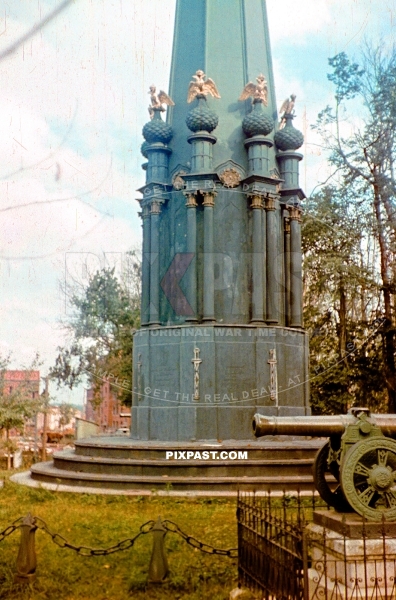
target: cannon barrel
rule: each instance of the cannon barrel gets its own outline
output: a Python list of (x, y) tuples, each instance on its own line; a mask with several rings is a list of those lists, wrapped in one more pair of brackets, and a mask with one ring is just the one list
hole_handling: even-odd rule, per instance
[[(253, 418), (253, 432), (256, 437), (260, 437), (268, 435), (285, 435), (300, 436), (323, 437), (329, 437), (333, 435), (342, 435), (348, 425), (353, 424), (357, 422), (357, 418), (351, 414), (328, 416), (307, 416), (285, 417), (269, 417), (256, 413)], [(372, 414), (369, 419), (376, 425), (380, 427), (384, 435), (390, 437), (396, 437), (396, 414)]]

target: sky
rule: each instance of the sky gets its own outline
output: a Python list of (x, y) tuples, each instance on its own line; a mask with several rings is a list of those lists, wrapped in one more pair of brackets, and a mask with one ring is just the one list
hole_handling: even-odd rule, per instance
[[(61, 4), (61, 0), (0, 0), (0, 354), (12, 353), (12, 369), (28, 365), (38, 351), (44, 363), (41, 369), (43, 376), (54, 362), (57, 347), (67, 341), (62, 325), (70, 315), (70, 307), (64, 292), (64, 285), (72, 276), (84, 283), (86, 263), (94, 270), (106, 265), (121, 264), (126, 251), (141, 246), (141, 231), (136, 190), (145, 183), (140, 151), (142, 126), (147, 122), (148, 90), (152, 83), (167, 91), (171, 56), (175, 0), (74, 0), (56, 17), (12, 53), (1, 54), (44, 17)], [(367, 38), (376, 45), (391, 46), (396, 30), (396, 0), (267, 0), (267, 5), (278, 106), (291, 92), (297, 95), (295, 126), (305, 134), (301, 183), (307, 194), (327, 177), (328, 169), (317, 138), (310, 128), (320, 110), (332, 101), (332, 86), (327, 79), (328, 58), (343, 51), (358, 59), (359, 45)], [(59, 390), (52, 382), (49, 393), (58, 401), (83, 402), (83, 387), (73, 391)]]

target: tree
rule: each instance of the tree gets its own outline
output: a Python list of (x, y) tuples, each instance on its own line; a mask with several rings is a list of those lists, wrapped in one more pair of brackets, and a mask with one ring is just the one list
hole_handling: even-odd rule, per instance
[(325, 147), (330, 153), (330, 162), (341, 177), (343, 189), (354, 189), (358, 199), (364, 198), (369, 203), (373, 221), (371, 229), (374, 236), (377, 258), (373, 266), (379, 278), (378, 311), (385, 320), (381, 333), (381, 350), (383, 365), (383, 372), (387, 393), (387, 407), (390, 412), (396, 412), (396, 379), (394, 305), (395, 284), (396, 200), (395, 162), (396, 140), (396, 49), (394, 48), (387, 54), (380, 48), (375, 49), (366, 44), (362, 53), (362, 68), (350, 61), (344, 52), (328, 60), (334, 71), (327, 77), (335, 84), (334, 107), (327, 106), (319, 115), (315, 128), (321, 136)]
[(133, 252), (129, 257), (128, 266), (121, 281), (115, 276), (115, 270), (107, 268), (97, 272), (90, 277), (87, 287), (78, 293), (74, 292), (71, 297), (71, 303), (75, 310), (71, 320), (65, 325), (70, 334), (71, 340), (68, 346), (58, 348), (58, 355), (54, 366), (51, 370), (51, 375), (60, 385), (65, 384), (71, 389), (83, 381), (88, 381), (94, 390), (94, 399), (97, 406), (101, 400), (100, 390), (104, 380), (110, 380), (114, 390), (123, 404), (130, 405), (132, 401), (132, 359), (133, 331), (140, 326), (138, 301), (139, 291), (135, 284), (140, 275), (140, 264)]
[(372, 217), (366, 201), (356, 202), (354, 190), (350, 187), (341, 189), (329, 186), (309, 200), (303, 215), (304, 295), (304, 322), (310, 332), (311, 403), (314, 413), (344, 413), (348, 407), (355, 405), (368, 405), (372, 408), (383, 407), (386, 391), (384, 383), (380, 347), (379, 322), (373, 326), (377, 315), (378, 296), (380, 288), (372, 267), (373, 252), (367, 252), (374, 240), (370, 234)]
[(63, 432), (65, 427), (69, 424), (71, 420), (74, 415), (75, 410), (74, 406), (69, 403), (62, 403), (59, 407), (60, 414), (59, 425), (59, 426)]
[(5, 439), (2, 445), (7, 452), (7, 468), (9, 469), (11, 465), (11, 453), (16, 449), (10, 437), (10, 431), (13, 429), (19, 429), (23, 427), (26, 419), (30, 418), (39, 411), (41, 405), (41, 401), (40, 397), (34, 398), (35, 387), (30, 378), (31, 373), (39, 363), (37, 356), (29, 368), (25, 370), (25, 378), (14, 389), (7, 389), (6, 384), (6, 375), (10, 361), (9, 357), (4, 358), (0, 356), (0, 431), (5, 432)]

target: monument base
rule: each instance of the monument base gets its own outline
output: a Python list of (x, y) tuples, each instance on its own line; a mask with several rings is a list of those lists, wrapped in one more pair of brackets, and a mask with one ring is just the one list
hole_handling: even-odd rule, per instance
[(305, 440), (288, 438), (284, 440), (263, 439), (257, 442), (187, 443), (140, 442), (126, 438), (106, 436), (75, 441), (75, 449), (54, 453), (53, 461), (35, 464), (31, 468), (31, 478), (35, 482), (67, 486), (81, 490), (85, 488), (117, 490), (121, 493), (132, 491), (158, 491), (185, 494), (193, 493), (213, 495), (226, 495), (241, 490), (262, 492), (313, 491), (312, 465), (315, 455), (323, 440)]
[(132, 438), (138, 440), (188, 442), (202, 440), (253, 440), (252, 419), (255, 413), (278, 416), (296, 416), (309, 415), (308, 334), (301, 329), (278, 326), (216, 325), (189, 325), (142, 329), (136, 332), (134, 338), (134, 350), (132, 425)]
[(354, 513), (339, 514), (332, 511), (314, 511), (314, 523), (307, 526), (306, 530), (312, 568), (308, 568), (307, 579), (310, 600), (317, 600), (329, 597), (346, 600), (365, 598), (375, 598), (388, 599), (396, 597), (396, 523), (364, 521), (360, 516)]

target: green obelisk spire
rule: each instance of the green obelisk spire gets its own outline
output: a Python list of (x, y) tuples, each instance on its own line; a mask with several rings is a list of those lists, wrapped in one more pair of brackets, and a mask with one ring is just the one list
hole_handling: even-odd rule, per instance
[[(177, 0), (170, 88), (167, 93), (151, 88), (151, 120), (143, 127), (146, 180), (140, 201), (143, 226), (142, 328), (134, 338), (134, 388), (132, 416), (132, 437), (143, 440), (182, 441), (252, 439), (252, 414), (300, 415), (308, 413), (308, 342), (302, 319), (301, 234), (301, 201), (305, 196), (299, 186), (298, 165), (303, 156), (295, 151), (303, 144), (303, 136), (293, 125), (295, 95), (283, 105), (282, 124), (278, 124), (265, 0)], [(168, 112), (166, 122), (161, 118), (167, 104)]]
[(183, 0), (177, 2), (169, 93), (176, 105), (168, 111), (168, 122), (174, 129), (174, 136), (172, 144), (171, 171), (179, 164), (183, 164), (190, 151), (186, 140), (188, 133), (185, 121), (189, 107), (186, 102), (188, 85), (193, 74), (200, 68), (215, 81), (221, 96), (221, 100), (208, 103), (219, 116), (219, 124), (216, 130), (217, 143), (214, 149), (215, 159), (218, 164), (231, 158), (239, 164), (246, 165), (247, 159), (243, 144), (245, 137), (240, 126), (243, 118), (250, 109), (250, 102), (237, 102), (242, 90), (248, 82), (256, 83), (256, 77), (262, 72), (268, 82), (268, 105), (264, 111), (270, 118), (275, 119), (277, 113), (268, 24), (265, 0)]

